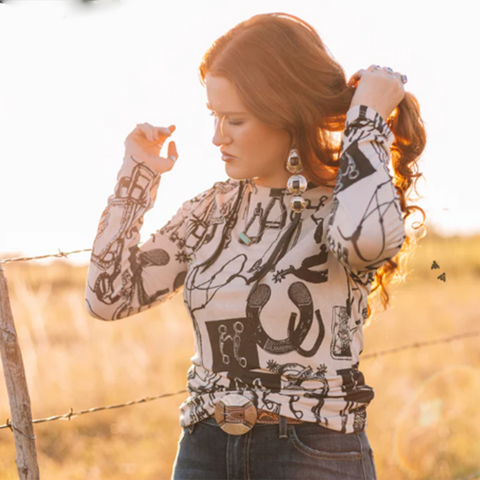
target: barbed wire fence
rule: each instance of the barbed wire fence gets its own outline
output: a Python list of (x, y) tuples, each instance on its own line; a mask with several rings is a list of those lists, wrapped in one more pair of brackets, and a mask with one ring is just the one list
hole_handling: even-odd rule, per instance
[[(65, 252), (58, 249), (58, 253), (27, 257), (5, 258), (0, 260), (0, 329), (1, 337), (0, 348), (9, 398), (13, 423), (10, 418), (6, 418), (6, 423), (0, 426), (0, 430), (8, 428), (14, 433), (15, 444), (17, 453), (16, 462), (20, 480), (39, 480), (39, 472), (34, 441), (36, 437), (33, 432), (33, 424), (49, 422), (59, 420), (68, 420), (86, 414), (125, 407), (139, 404), (187, 393), (186, 389), (174, 392), (141, 398), (123, 403), (86, 409), (74, 412), (72, 407), (68, 413), (39, 419), (32, 419), (28, 390), (21, 352), (18, 342), (9, 299), (7, 281), (4, 272), (3, 264), (51, 258), (68, 258), (68, 255), (92, 251), (92, 249), (84, 249)], [(429, 346), (449, 343), (453, 341), (480, 336), (480, 329), (437, 339), (411, 343), (401, 346), (368, 354), (362, 355), (362, 360), (372, 359), (388, 355)], [(480, 479), (479, 471), (454, 480), (473, 480)]]
[[(175, 392), (162, 394), (155, 396), (145, 397), (125, 403), (93, 408), (76, 412), (73, 412), (73, 409), (68, 413), (41, 419), (32, 420), (32, 423), (41, 423), (58, 420), (70, 420), (75, 417), (82, 415), (99, 411), (129, 406), (152, 401), (189, 392), (185, 389)], [(362, 356), (362, 360), (374, 358), (413, 349), (437, 344), (448, 343), (452, 341), (470, 337), (480, 336), (480, 330), (474, 331), (430, 341), (421, 342), (417, 342), (399, 347), (397, 347), (387, 350), (376, 352)], [(16, 428), (11, 423), (8, 418), (6, 424), (0, 425), (0, 429), (8, 428), (12, 429)]]

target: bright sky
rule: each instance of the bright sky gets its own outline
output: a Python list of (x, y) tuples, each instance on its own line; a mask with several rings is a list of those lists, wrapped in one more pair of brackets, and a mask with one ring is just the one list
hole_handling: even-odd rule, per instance
[[(0, 182), (0, 258), (11, 252), (32, 255), (91, 248), (101, 214), (113, 190), (124, 153), (124, 140), (137, 123), (147, 122), (159, 126), (177, 125), (174, 137), (180, 157), (174, 168), (162, 176), (155, 206), (145, 215), (141, 241), (165, 224), (185, 200), (227, 178), (217, 147), (212, 144), (213, 122), (205, 106), (206, 94), (198, 79), (198, 66), (203, 54), (215, 39), (239, 22), (259, 13), (280, 11), (296, 15), (311, 23), (349, 76), (371, 64), (387, 65), (409, 77), (405, 88), (418, 98), (429, 139), (419, 166), (427, 181), (420, 181), (418, 191), (424, 198), (416, 202), (426, 210), (429, 223), (446, 235), (480, 233), (480, 223), (478, 131), (477, 113), (480, 67), (475, 55), (480, 44), (480, 3), (476, 0), (311, 0), (172, 0), (117, 0), (80, 8), (74, 6), (74, 0), (12, 0), (0, 6), (0, 44), (2, 48), (2, 73), (0, 77)], [(69, 257), (76, 262), (87, 262), (89, 253)]]

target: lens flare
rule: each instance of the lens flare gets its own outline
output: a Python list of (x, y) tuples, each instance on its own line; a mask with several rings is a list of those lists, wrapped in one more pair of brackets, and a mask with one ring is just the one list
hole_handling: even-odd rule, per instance
[[(446, 479), (477, 467), (476, 459), (480, 458), (480, 444), (473, 440), (477, 438), (480, 425), (480, 412), (477, 407), (476, 400), (480, 394), (480, 373), (470, 365), (461, 364), (447, 367), (429, 377), (418, 389), (400, 413), (394, 435), (394, 455), (397, 465), (412, 478), (425, 478)], [(453, 466), (462, 466), (462, 471), (453, 471)]]

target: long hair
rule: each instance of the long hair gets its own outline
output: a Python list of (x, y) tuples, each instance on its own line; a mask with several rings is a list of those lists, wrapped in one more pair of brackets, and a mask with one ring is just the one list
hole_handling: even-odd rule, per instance
[[(203, 56), (199, 69), (200, 81), (205, 88), (206, 74), (225, 77), (235, 85), (241, 99), (251, 113), (261, 121), (273, 127), (286, 130), (295, 141), (305, 171), (314, 184), (334, 188), (340, 162), (341, 146), (340, 135), (333, 133), (345, 130), (346, 115), (356, 89), (348, 85), (344, 70), (325, 46), (314, 27), (294, 15), (276, 12), (256, 15), (238, 24), (216, 40)], [(418, 161), (426, 145), (426, 134), (418, 102), (411, 93), (406, 92), (405, 97), (385, 121), (395, 136), (391, 149), (393, 171), (392, 180), (398, 194), (404, 220), (416, 210), (422, 211), (423, 221), (417, 228), (424, 226), (426, 215), (421, 207), (407, 203), (409, 190), (416, 189), (416, 182), (422, 174), (418, 172)], [(407, 233), (407, 237), (399, 253), (377, 270), (368, 301), (367, 326), (374, 311), (370, 307), (370, 300), (380, 292), (384, 312), (388, 308), (389, 296), (386, 287), (387, 283), (399, 283), (406, 280), (407, 261), (413, 252), (419, 237)]]

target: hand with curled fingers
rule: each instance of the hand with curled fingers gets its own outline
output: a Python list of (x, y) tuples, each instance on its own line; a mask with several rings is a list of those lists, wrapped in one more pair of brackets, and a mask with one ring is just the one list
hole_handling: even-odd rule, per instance
[(350, 108), (355, 105), (366, 105), (372, 108), (386, 120), (402, 100), (405, 96), (404, 84), (407, 80), (406, 76), (394, 71), (388, 67), (381, 67), (377, 65), (372, 65), (366, 69), (362, 69), (353, 74), (347, 85), (357, 88), (350, 104)]
[(124, 142), (126, 150), (126, 155), (132, 155), (137, 159), (142, 161), (160, 174), (164, 173), (172, 169), (178, 156), (175, 142), (171, 141), (168, 146), (168, 154), (166, 158), (159, 155), (165, 140), (176, 130), (175, 124), (168, 127), (156, 127), (148, 123), (137, 124), (133, 131), (127, 136)]

